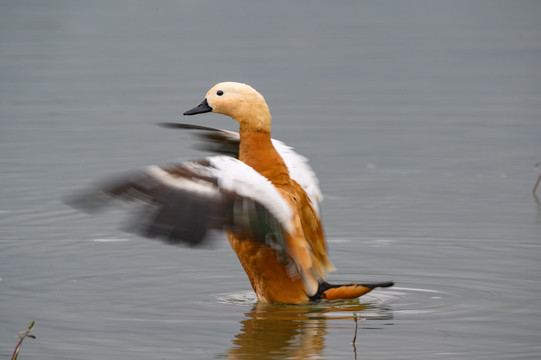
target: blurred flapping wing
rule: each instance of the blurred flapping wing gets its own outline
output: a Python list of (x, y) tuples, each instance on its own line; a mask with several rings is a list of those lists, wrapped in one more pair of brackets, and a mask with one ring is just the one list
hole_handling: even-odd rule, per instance
[(255, 240), (263, 242), (281, 251), (285, 251), (284, 238), (287, 232), (293, 231), (292, 210), (273, 185), (264, 177), (243, 162), (228, 156), (214, 156), (204, 160), (187, 162), (180, 165), (153, 166), (103, 182), (94, 189), (76, 194), (65, 200), (68, 204), (82, 211), (93, 212), (104, 208), (116, 200), (139, 205), (130, 231), (134, 231), (146, 237), (161, 239), (171, 244), (185, 243), (191, 245), (198, 245), (204, 243), (208, 231), (213, 229), (248, 235)]

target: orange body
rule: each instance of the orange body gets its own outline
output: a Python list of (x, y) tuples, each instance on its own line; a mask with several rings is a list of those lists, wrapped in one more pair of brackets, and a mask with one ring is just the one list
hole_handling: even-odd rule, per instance
[(308, 302), (308, 297), (305, 292), (302, 281), (300, 277), (290, 277), (284, 263), (277, 258), (276, 251), (267, 245), (259, 243), (250, 239), (240, 239), (228, 233), (229, 242), (236, 253), (249, 279), (253, 289), (257, 295), (259, 301), (266, 302), (289, 303), (301, 303)]

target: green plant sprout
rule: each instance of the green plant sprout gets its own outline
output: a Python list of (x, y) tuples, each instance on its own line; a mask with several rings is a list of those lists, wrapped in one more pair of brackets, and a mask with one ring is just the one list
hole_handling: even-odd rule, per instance
[(11, 357), (11, 360), (16, 360), (20, 351), (23, 340), (27, 337), (29, 338), (36, 339), (36, 336), (31, 334), (30, 333), (34, 325), (34, 321), (31, 321), (26, 331), (22, 331), (16, 334), (19, 338), (19, 340), (15, 348)]

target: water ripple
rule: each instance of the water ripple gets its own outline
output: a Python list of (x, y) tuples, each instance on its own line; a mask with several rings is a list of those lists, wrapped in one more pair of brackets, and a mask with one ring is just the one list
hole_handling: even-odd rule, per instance
[(256, 296), (253, 291), (246, 291), (244, 292), (238, 292), (234, 293), (220, 294), (216, 296), (216, 302), (222, 304), (230, 304), (247, 306), (256, 304), (258, 301)]

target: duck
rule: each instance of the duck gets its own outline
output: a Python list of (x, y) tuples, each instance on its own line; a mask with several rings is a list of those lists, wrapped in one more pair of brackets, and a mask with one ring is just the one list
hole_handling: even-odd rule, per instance
[(68, 204), (80, 210), (94, 212), (118, 201), (132, 204), (138, 211), (127, 229), (145, 237), (160, 239), (169, 244), (185, 244), (189, 247), (207, 243), (213, 230), (225, 231), (228, 240), (246, 274), (258, 300), (263, 303), (300, 304), (325, 300), (355, 299), (375, 289), (393, 286), (393, 282), (331, 284), (326, 281), (327, 274), (335, 269), (329, 259), (319, 206), (322, 195), (316, 175), (304, 157), (285, 144), (271, 137), (271, 115), (264, 97), (248, 84), (234, 82), (221, 82), (211, 88), (200, 104), (184, 112), (185, 117), (211, 112), (228, 116), (238, 123), (239, 132), (194, 125), (172, 123), (165, 126), (196, 130), (200, 138), (207, 140), (217, 154), (198, 160), (152, 166), (100, 182), (91, 189), (79, 193), (67, 200)]

